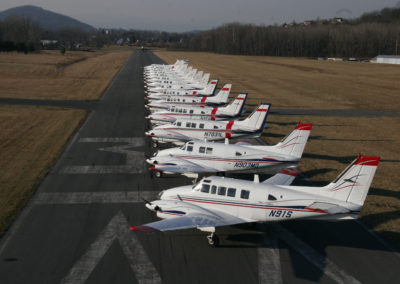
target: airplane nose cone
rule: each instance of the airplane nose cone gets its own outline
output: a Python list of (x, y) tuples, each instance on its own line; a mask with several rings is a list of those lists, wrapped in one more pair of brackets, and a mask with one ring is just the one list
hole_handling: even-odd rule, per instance
[(146, 159), (146, 162), (149, 164), (153, 165), (153, 159), (149, 158), (150, 159)]

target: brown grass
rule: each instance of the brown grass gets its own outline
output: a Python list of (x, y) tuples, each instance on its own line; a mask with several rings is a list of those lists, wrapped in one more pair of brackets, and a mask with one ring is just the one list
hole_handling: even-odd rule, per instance
[(132, 52), (132, 50), (122, 46), (121, 49), (115, 48), (92, 52), (68, 52), (64, 55), (57, 51), (45, 51), (38, 54), (0, 53), (0, 97), (40, 99), (94, 100), (99, 98), (114, 76), (121, 66)]
[(400, 106), (400, 66), (366, 63), (319, 61), (306, 59), (274, 57), (261, 57), (222, 55), (207, 53), (181, 52), (170, 52), (160, 51), (155, 53), (169, 63), (173, 63), (178, 58), (187, 58), (191, 60), (190, 64), (196, 68), (210, 72), (213, 78), (222, 79), (222, 83), (233, 83), (233, 92), (249, 92), (250, 104), (257, 104), (265, 100), (277, 108), (354, 109), (364, 109), (399, 110)]
[[(47, 107), (0, 105), (0, 167), (1, 171), (0, 180), (0, 236), (23, 207), (64, 149), (68, 140), (86, 117), (87, 111)], [(55, 51), (48, 51), (37, 54), (0, 53), (0, 97), (39, 99), (93, 100), (99, 98), (116, 73), (126, 61), (132, 50), (127, 48), (114, 47), (94, 52), (67, 52), (65, 56)]]
[(0, 181), (0, 236), (23, 207), (63, 150), (69, 138), (81, 123), (86, 116), (86, 111), (56, 108), (50, 107), (33, 107), (0, 105), (0, 166), (1, 170)]
[[(190, 53), (164, 52), (160, 51), (156, 54), (169, 63), (173, 63), (178, 58), (186, 58), (191, 60), (190, 64), (195, 67), (212, 73), (212, 77), (218, 78), (224, 83), (232, 83), (235, 91), (249, 92), (250, 105), (263, 101), (272, 103), (272, 108), (346, 109), (398, 110), (400, 106), (399, 90), (400, 66), (395, 66), (363, 63), (318, 61), (303, 59), (234, 56), (199, 53)], [(385, 117), (381, 118), (361, 117), (288, 116), (270, 115), (263, 136), (267, 144), (275, 144), (292, 130), (298, 121), (314, 123), (311, 137), (299, 166), (302, 173), (316, 183), (326, 184), (333, 180), (359, 153), (381, 156), (382, 161), (379, 165), (372, 186), (361, 214), (362, 220), (400, 247), (400, 160), (400, 135), (399, 131), (400, 117)]]

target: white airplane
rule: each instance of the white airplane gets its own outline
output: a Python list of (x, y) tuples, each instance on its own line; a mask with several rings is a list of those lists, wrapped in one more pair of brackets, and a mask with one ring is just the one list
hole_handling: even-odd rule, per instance
[(217, 79), (212, 79), (205, 88), (200, 90), (196, 90), (192, 89), (188, 90), (182, 89), (184, 90), (168, 90), (163, 93), (149, 93), (146, 97), (145, 95), (145, 99), (152, 100), (160, 100), (168, 98), (170, 96), (176, 96), (174, 95), (181, 96), (211, 96), (215, 95), (215, 91), (219, 80)]
[(189, 177), (197, 178), (199, 173), (238, 172), (259, 172), (268, 169), (284, 168), (296, 165), (300, 159), (302, 155), (310, 133), (312, 128), (312, 124), (307, 124), (299, 123), (296, 128), (278, 144), (271, 146), (251, 145), (247, 143), (228, 144), (203, 141), (191, 141), (179, 148), (173, 148), (157, 151), (153, 157), (146, 160), (147, 163), (151, 164), (150, 170), (155, 171), (157, 177), (161, 177), (162, 174), (182, 174)]
[(188, 185), (162, 191), (159, 195), (160, 200), (145, 203), (147, 208), (156, 212), (158, 217), (166, 220), (159, 221), (139, 226), (130, 226), (131, 231), (148, 232), (165, 231), (194, 228), (211, 233), (207, 238), (210, 245), (214, 246), (218, 245), (219, 241), (215, 233), (215, 227), (254, 222), (267, 222), (306, 218), (335, 220), (342, 219), (354, 219), (358, 217), (363, 205), (381, 157), (358, 156), (352, 164), (333, 182), (323, 187), (294, 186), (284, 185), (279, 181), (274, 180), (276, 176), (259, 184), (257, 175), (254, 182), (214, 176), (203, 179), (194, 186)]
[(199, 106), (216, 105), (227, 104), (229, 96), (232, 86), (231, 84), (225, 84), (223, 88), (219, 91), (217, 95), (213, 96), (192, 97), (180, 96), (182, 95), (174, 96), (170, 96), (165, 99), (161, 100), (150, 100), (146, 107), (150, 109), (167, 109), (173, 106)]
[(155, 86), (148, 86), (147, 91), (150, 92), (164, 92), (168, 90), (173, 90), (173, 89), (177, 90), (182, 89), (201, 89), (205, 88), (208, 83), (210, 76), (209, 72), (203, 76), (203, 78), (199, 81), (177, 81), (172, 83), (168, 83), (164, 84), (165, 83), (158, 84)]
[(220, 120), (235, 119), (239, 118), (242, 113), (245, 102), (247, 97), (247, 93), (243, 93), (238, 95), (229, 105), (222, 107), (207, 107), (185, 106), (172, 106), (167, 110), (163, 110), (157, 111), (146, 117), (146, 119), (151, 121), (152, 124), (165, 124), (172, 123), (181, 118), (188, 119), (213, 120)]
[(150, 137), (155, 141), (163, 143), (170, 142), (178, 144), (183, 144), (183, 141), (198, 140), (203, 140), (205, 139), (210, 141), (217, 140), (222, 140), (226, 138), (247, 137), (258, 137), (262, 134), (270, 107), (271, 104), (261, 104), (257, 109), (244, 120), (236, 121), (209, 121), (182, 119), (177, 119), (173, 124), (161, 125), (146, 133), (146, 136)]

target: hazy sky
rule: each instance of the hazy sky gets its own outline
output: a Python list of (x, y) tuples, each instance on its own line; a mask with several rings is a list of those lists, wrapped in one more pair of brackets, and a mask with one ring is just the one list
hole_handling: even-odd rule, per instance
[(285, 22), (300, 21), (309, 19), (338, 17), (349, 18), (357, 17), (363, 13), (381, 9), (385, 7), (394, 7), (400, 0), (0, 0), (0, 11), (17, 6), (30, 4), (75, 18), (96, 27), (145, 29), (149, 29), (181, 32), (185, 31), (214, 28), (224, 23), (236, 21), (245, 23), (266, 24), (281, 24)]

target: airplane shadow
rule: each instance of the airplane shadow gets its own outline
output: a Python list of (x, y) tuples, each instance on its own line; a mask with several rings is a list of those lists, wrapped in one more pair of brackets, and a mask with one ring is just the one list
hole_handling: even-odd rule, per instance
[[(282, 273), (284, 269), (291, 269), (296, 277), (310, 281), (318, 281), (327, 276), (323, 273), (328, 262), (332, 262), (340, 268), (346, 269), (340, 263), (334, 262), (336, 256), (341, 253), (347, 253), (349, 258), (356, 260), (363, 257), (361, 251), (381, 251), (392, 252), (391, 248), (378, 241), (375, 236), (368, 232), (359, 222), (351, 220), (345, 220), (338, 222), (331, 222), (311, 220), (295, 221), (287, 221), (279, 223), (259, 223), (235, 225), (221, 230), (226, 237), (222, 242), (221, 247), (226, 248), (267, 248), (279, 251)], [(382, 220), (396, 219), (400, 218), (400, 211), (377, 214), (375, 215), (380, 215), (360, 219), (370, 222), (372, 218), (377, 218), (377, 225)], [(382, 235), (390, 240), (394, 240), (399, 237), (399, 233), (391, 232), (383, 232)], [(282, 264), (290, 260), (291, 267), (287, 268)]]

